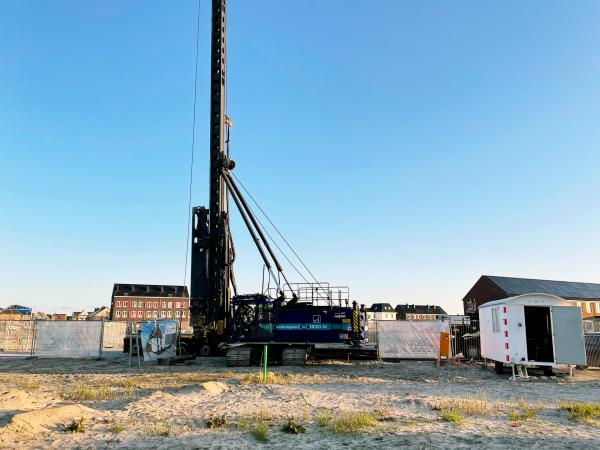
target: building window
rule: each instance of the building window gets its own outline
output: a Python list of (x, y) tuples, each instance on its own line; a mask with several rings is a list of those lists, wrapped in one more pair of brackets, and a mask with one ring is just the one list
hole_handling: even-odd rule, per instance
[(596, 302), (598, 303), (595, 303), (595, 310), (596, 314), (600, 314), (600, 302)]
[(116, 304), (117, 307), (121, 307), (121, 301), (117, 301)]
[(136, 311), (131, 311), (130, 316), (132, 317), (130, 318), (135, 318), (136, 316)]
[(492, 324), (493, 332), (495, 333), (499, 333), (500, 331), (499, 318), (499, 308), (492, 308)]
[(178, 309), (180, 308), (180, 302), (176, 302), (175, 305), (176, 305), (175, 308)]
[(144, 316), (144, 312), (142, 311), (138, 311), (138, 318), (142, 318), (143, 320)]
[(122, 304), (123, 307), (127, 307), (128, 305), (128, 301), (123, 301)]
[(180, 318), (180, 311), (176, 310), (178, 311), (175, 311), (175, 316), (176, 318)]
[(166, 307), (166, 302), (161, 302), (161, 308), (165, 309)]
[(152, 302), (148, 301), (146, 303), (146, 309), (150, 309), (152, 306)]
[(168, 308), (171, 309), (173, 308), (173, 302), (168, 302)]
[(121, 317), (121, 311), (117, 310), (116, 313), (116, 317), (119, 318)]
[(165, 318), (166, 316), (166, 311), (161, 311), (160, 314), (161, 318)]
[(159, 312), (155, 311), (153, 313), (153, 318), (156, 318), (154, 319), (158, 318), (158, 313)]
[(168, 318), (172, 318), (172, 313), (174, 312), (170, 310), (168, 311), (167, 312), (167, 316)]
[(156, 300), (154, 303), (153, 301), (153, 306), (154, 308), (158, 308), (158, 303)]
[(186, 315), (186, 314), (183, 310), (181, 314), (182, 319), (184, 319)]
[(586, 312), (591, 314), (592, 310), (591, 308), (591, 304), (590, 302), (586, 302)]

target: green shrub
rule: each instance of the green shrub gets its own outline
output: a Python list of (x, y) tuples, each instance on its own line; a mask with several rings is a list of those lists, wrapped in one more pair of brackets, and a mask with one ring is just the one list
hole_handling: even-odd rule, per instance
[(211, 416), (205, 420), (205, 424), (207, 428), (218, 428), (222, 427), (226, 425), (226, 419), (225, 415), (220, 415), (222, 416)]
[(296, 423), (291, 419), (287, 419), (289, 420), (281, 426), (281, 431), (285, 433), (292, 434), (296, 434), (303, 433), (307, 430), (301, 425)]
[(84, 419), (82, 416), (79, 420), (74, 420), (70, 423), (65, 425), (64, 426), (65, 431), (72, 433), (81, 433), (85, 432)]

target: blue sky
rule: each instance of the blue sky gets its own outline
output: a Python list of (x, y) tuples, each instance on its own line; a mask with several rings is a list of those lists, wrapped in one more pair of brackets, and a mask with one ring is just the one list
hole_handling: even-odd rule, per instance
[[(593, 1), (466, 2), (229, 0), (229, 115), (233, 118), (232, 153), (238, 165), (235, 171), (319, 278), (348, 286), (360, 302), (434, 303), (459, 313), (461, 298), (481, 274), (489, 274), (600, 282), (599, 194), (600, 144), (600, 3)], [(193, 93), (196, 2), (120, 1), (86, 2), (7, 2), (0, 23), (0, 306), (19, 302), (50, 312), (109, 304), (112, 282), (183, 283)], [(209, 1), (202, 0), (197, 138), (193, 204), (206, 204), (208, 187)], [(233, 228), (238, 254), (237, 275), (241, 290), (255, 292), (260, 288), (261, 262), (235, 212)]]

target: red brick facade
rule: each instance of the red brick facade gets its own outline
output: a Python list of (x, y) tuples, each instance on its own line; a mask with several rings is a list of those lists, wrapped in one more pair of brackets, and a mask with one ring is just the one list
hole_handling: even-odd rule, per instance
[(172, 319), (184, 321), (189, 321), (189, 299), (186, 297), (164, 297), (120, 296), (114, 296), (112, 301), (111, 310), (111, 320), (136, 321), (158, 319)]

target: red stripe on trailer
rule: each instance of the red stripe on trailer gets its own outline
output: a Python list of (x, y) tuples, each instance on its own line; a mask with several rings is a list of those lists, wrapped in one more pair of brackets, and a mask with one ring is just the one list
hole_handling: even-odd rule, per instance
[(504, 333), (506, 338), (508, 338), (508, 331), (504, 330), (506, 331)]
[(509, 349), (509, 344), (507, 343), (505, 343), (505, 349)]
[(506, 355), (506, 361), (509, 362), (510, 360), (510, 356), (508, 355)]
[(507, 312), (507, 307), (505, 306), (504, 305), (503, 310), (504, 314), (508, 313)]
[(504, 324), (507, 325), (507, 320), (505, 317), (504, 322)]

